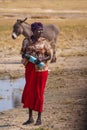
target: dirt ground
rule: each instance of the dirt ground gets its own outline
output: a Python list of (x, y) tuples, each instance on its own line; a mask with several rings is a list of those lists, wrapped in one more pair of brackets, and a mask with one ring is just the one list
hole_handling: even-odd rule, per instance
[[(58, 57), (57, 62), (52, 64), (49, 64), (49, 76), (46, 87), (45, 94), (44, 110), (42, 116), (42, 125), (40, 126), (36, 126), (33, 124), (25, 126), (21, 124), (28, 119), (28, 109), (18, 108), (11, 110), (0, 112), (0, 130), (86, 130), (87, 128), (87, 117), (86, 119), (87, 113), (87, 56), (82, 56), (74, 57), (76, 56), (72, 57)], [(21, 59), (19, 55), (18, 57), (14, 58), (16, 57), (11, 58), (11, 57), (0, 59), (1, 62), (0, 67), (0, 72), (2, 76), (1, 79), (4, 75), (3, 74), (11, 75), (15, 73), (15, 75), (19, 73), (22, 77), (24, 74), (24, 68), (20, 61)], [(36, 121), (37, 114), (38, 113), (34, 112), (34, 117)]]

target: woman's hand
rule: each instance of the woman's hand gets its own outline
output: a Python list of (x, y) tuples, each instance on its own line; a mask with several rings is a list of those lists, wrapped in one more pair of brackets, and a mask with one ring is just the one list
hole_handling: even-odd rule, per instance
[(28, 62), (28, 59), (26, 58), (22, 58), (21, 62), (25, 67)]
[(38, 58), (35, 60), (35, 64), (38, 65), (39, 65), (41, 61), (42, 60)]

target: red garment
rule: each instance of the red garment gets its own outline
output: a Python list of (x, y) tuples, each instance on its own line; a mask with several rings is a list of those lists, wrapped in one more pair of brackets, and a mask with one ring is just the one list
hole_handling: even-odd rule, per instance
[(22, 98), (22, 103), (24, 104), (23, 107), (26, 108), (31, 108), (33, 110), (40, 112), (42, 112), (43, 108), (44, 98), (44, 90), (46, 85), (46, 81), (48, 76), (48, 70), (40, 72), (36, 71), (35, 70), (35, 65), (33, 63), (29, 62), (26, 66), (25, 75), (26, 83), (23, 91)]

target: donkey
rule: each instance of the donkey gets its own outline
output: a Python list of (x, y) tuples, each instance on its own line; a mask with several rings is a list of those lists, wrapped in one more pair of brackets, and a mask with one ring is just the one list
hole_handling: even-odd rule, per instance
[[(51, 46), (53, 51), (52, 50), (53, 54), (52, 52), (52, 57), (51, 62), (56, 62), (56, 58), (57, 60), (56, 55), (56, 48), (57, 40), (59, 32), (59, 30), (55, 25), (51, 24), (47, 25), (43, 25), (43, 32), (41, 36), (49, 40)], [(12, 38), (15, 39), (21, 34), (25, 37), (30, 37), (32, 34), (31, 27), (32, 26), (25, 22), (27, 19), (26, 17), (24, 20), (18, 19), (14, 25), (13, 24)]]

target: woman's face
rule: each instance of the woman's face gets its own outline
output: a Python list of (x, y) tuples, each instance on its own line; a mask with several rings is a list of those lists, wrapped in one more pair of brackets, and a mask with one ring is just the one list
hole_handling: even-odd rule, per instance
[(40, 37), (41, 36), (42, 30), (34, 30), (33, 34), (35, 35), (33, 36)]

